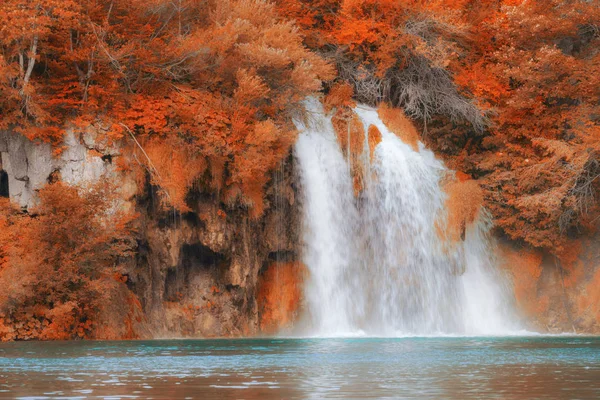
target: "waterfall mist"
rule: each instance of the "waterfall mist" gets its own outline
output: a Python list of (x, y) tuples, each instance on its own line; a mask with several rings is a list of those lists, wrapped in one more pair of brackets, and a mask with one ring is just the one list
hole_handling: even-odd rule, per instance
[(306, 321), (302, 324), (306, 334), (324, 336), (366, 335), (389, 336), (453, 334), (464, 335), (506, 334), (519, 329), (511, 312), (511, 299), (502, 274), (495, 269), (488, 232), (490, 225), (484, 214), (465, 231), (464, 239), (455, 244), (444, 241), (440, 232), (446, 211), (444, 207), (446, 195), (442, 189), (441, 180), (449, 172), (421, 142), (417, 152), (387, 129), (374, 109), (358, 105), (354, 110), (364, 125), (365, 133), (372, 124), (381, 132), (382, 139), (370, 160), (368, 142), (365, 138), (362, 161), (365, 165), (364, 189), (358, 197), (354, 196), (351, 170), (338, 141), (330, 117), (326, 116), (320, 103), (314, 98), (307, 102), (309, 116), (306, 122), (296, 122), (301, 133), (295, 148), (299, 167), (303, 198), (304, 223), (303, 228), (303, 260), (310, 272), (305, 285)]

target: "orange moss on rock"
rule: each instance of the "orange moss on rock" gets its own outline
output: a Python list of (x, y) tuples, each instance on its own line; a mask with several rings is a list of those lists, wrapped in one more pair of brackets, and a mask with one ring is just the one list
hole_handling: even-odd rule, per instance
[(284, 329), (292, 327), (295, 321), (298, 316), (301, 303), (303, 282), (306, 271), (305, 266), (299, 262), (272, 262), (259, 278), (257, 300), (259, 312), (260, 331), (267, 334), (272, 334)]
[(567, 240), (565, 246), (558, 251), (556, 255), (560, 261), (562, 267), (569, 271), (577, 271), (577, 265), (580, 261), (579, 258), (583, 250), (583, 245), (582, 240)]
[(114, 276), (115, 282), (111, 288), (111, 301), (107, 301), (100, 305), (98, 312), (97, 321), (94, 325), (90, 336), (98, 340), (130, 340), (143, 338), (145, 333), (142, 327), (145, 318), (142, 306), (137, 296), (128, 289), (125, 284), (127, 278), (119, 274)]
[(483, 193), (478, 183), (473, 180), (461, 180), (460, 179), (450, 181), (444, 185), (444, 189), (447, 195), (445, 206), (447, 213), (447, 218), (445, 226), (444, 237), (454, 242), (465, 239), (466, 231), (470, 225), (476, 221), (483, 203)]
[(590, 313), (595, 320), (595, 324), (600, 326), (600, 268), (598, 268), (592, 278), (586, 286), (584, 291), (578, 300), (577, 306), (578, 308), (579, 314)]
[(353, 179), (354, 193), (356, 197), (364, 188), (364, 183), (365, 167), (361, 159), (364, 150), (365, 134), (363, 125), (357, 114), (350, 108), (345, 107), (343, 108), (338, 108), (332, 118), (332, 123), (343, 153), (350, 163), (351, 172)]
[(501, 241), (497, 258), (502, 262), (501, 266), (512, 275), (513, 285), (517, 308), (529, 323), (529, 327), (541, 332), (546, 331), (554, 333), (567, 332), (598, 334), (600, 330), (600, 296), (597, 291), (600, 286), (600, 265), (597, 260), (599, 250), (596, 236), (592, 240), (581, 243), (583, 249), (575, 261), (566, 266), (553, 254), (543, 249), (530, 249), (518, 247), (513, 242)]
[(378, 109), (378, 113), (379, 117), (388, 129), (398, 137), (405, 143), (411, 146), (413, 150), (418, 151), (419, 134), (413, 123), (407, 118), (402, 109), (392, 107), (385, 103), (382, 103)]
[(382, 136), (381, 133), (377, 127), (373, 125), (370, 125), (368, 129), (368, 142), (370, 158), (371, 163), (373, 162), (374, 158), (374, 153), (377, 146), (382, 140)]
[(542, 253), (538, 250), (524, 249), (516, 251), (505, 246), (502, 246), (500, 251), (503, 267), (512, 274), (513, 278), (514, 292), (518, 308), (528, 316), (531, 317), (538, 316), (547, 311), (549, 304), (549, 295), (538, 293), (538, 286), (543, 269), (542, 263), (543, 259)]
[(456, 179), (460, 182), (463, 182), (472, 179), (469, 175), (461, 171), (456, 171), (455, 174)]

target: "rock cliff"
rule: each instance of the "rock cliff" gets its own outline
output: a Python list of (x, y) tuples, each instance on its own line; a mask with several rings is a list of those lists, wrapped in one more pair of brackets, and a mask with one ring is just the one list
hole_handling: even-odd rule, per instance
[[(119, 206), (138, 214), (135, 255), (123, 261), (119, 268), (128, 289), (136, 300), (135, 319), (132, 323), (128, 293), (121, 293), (103, 308), (93, 337), (101, 338), (131, 337), (135, 338), (249, 336), (274, 333), (292, 327), (302, 307), (302, 280), (306, 272), (301, 263), (301, 205), (294, 157), (291, 152), (274, 173), (266, 189), (266, 210), (260, 218), (252, 218), (244, 207), (226, 205), (216, 193), (207, 193), (198, 188), (191, 190), (185, 200), (191, 211), (182, 213), (163, 207), (157, 189), (148, 179), (141, 181), (118, 167), (118, 160), (131, 163), (126, 146), (110, 146), (98, 139), (93, 129), (80, 134), (69, 132), (59, 153), (53, 150), (49, 144), (32, 142), (16, 133), (0, 132), (0, 195), (10, 196), (11, 202), (29, 210), (37, 203), (37, 191), (49, 182), (60, 180), (67, 184), (82, 187), (100, 181), (113, 182), (119, 189)], [(597, 235), (581, 242), (582, 248), (569, 266), (559, 264), (548, 254), (501, 239), (497, 255), (512, 276), (516, 300), (525, 325), (540, 332), (600, 333), (597, 286), (600, 274), (598, 259), (599, 239)]]
[[(119, 170), (115, 163), (120, 157), (131, 163), (123, 149), (98, 142), (93, 130), (80, 135), (69, 132), (60, 153), (54, 154), (49, 144), (32, 142), (17, 134), (2, 133), (0, 137), (1, 170), (7, 181), (7, 194), (13, 203), (30, 210), (38, 202), (37, 191), (49, 182), (58, 179), (70, 185), (84, 187), (100, 180), (117, 185), (120, 195), (119, 206), (137, 213), (137, 246), (134, 258), (124, 261), (120, 267), (128, 288), (137, 296), (141, 313), (127, 334), (122, 326), (125, 306), (124, 297), (104, 306), (95, 336), (113, 338), (120, 336), (145, 337), (196, 337), (256, 335), (260, 333), (261, 308), (257, 301), (259, 287), (267, 270), (271, 273), (282, 264), (299, 261), (299, 208), (293, 158), (291, 154), (284, 160), (266, 189), (267, 210), (259, 219), (251, 218), (246, 209), (227, 206), (220, 201), (218, 194), (192, 190), (186, 199), (191, 211), (180, 213), (161, 204), (157, 188), (147, 181), (140, 183), (128, 172)], [(265, 290), (261, 303), (276, 303)]]

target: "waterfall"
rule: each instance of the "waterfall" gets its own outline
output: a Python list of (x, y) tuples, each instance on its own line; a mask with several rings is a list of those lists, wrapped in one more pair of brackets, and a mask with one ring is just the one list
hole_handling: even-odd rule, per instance
[(351, 170), (338, 141), (331, 119), (325, 114), (319, 100), (307, 100), (308, 120), (296, 123), (301, 133), (295, 148), (300, 174), (304, 215), (303, 234), (303, 260), (309, 272), (305, 285), (306, 325), (307, 333), (322, 336), (368, 335), (385, 336), (453, 334), (468, 335), (509, 333), (517, 328), (511, 313), (510, 298), (502, 274), (495, 269), (488, 235), (489, 225), (484, 213), (465, 233), (464, 240), (450, 247), (440, 237), (437, 221), (444, 216), (445, 195), (440, 181), (448, 171), (421, 142), (417, 151), (390, 132), (372, 108), (358, 106), (354, 110), (364, 125), (365, 133), (372, 124), (381, 132), (381, 141), (377, 146), (371, 163), (367, 139), (365, 143), (363, 162), (368, 165), (364, 188), (358, 199), (354, 194)]

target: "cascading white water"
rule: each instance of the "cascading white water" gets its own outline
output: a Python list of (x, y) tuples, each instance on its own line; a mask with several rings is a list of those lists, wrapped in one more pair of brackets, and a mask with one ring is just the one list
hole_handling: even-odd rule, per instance
[[(360, 106), (355, 109), (367, 132), (370, 125), (376, 126), (382, 134), (382, 141), (377, 145), (360, 201), (354, 197), (351, 172), (337, 139), (330, 117), (326, 116), (318, 99), (307, 100), (308, 122), (297, 123), (301, 133), (295, 149), (302, 183), (304, 215), (304, 261), (310, 272), (305, 288), (309, 333), (324, 336), (366, 335), (385, 336), (453, 334), (469, 335), (509, 333), (517, 328), (511, 316), (509, 299), (500, 274), (494, 269), (487, 232), (489, 228), (484, 217), (466, 232), (465, 240), (452, 246), (445, 246), (436, 230), (436, 222), (444, 213), (445, 195), (439, 181), (448, 170), (419, 142), (419, 151), (415, 151), (387, 129), (374, 109)], [(369, 164), (368, 145), (365, 140), (365, 163)]]

